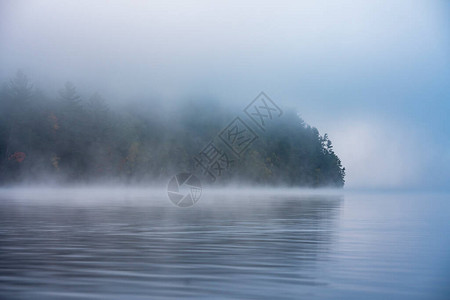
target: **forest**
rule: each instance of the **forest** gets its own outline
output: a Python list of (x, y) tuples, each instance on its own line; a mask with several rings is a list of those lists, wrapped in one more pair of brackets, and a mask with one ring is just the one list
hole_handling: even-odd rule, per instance
[(253, 129), (257, 138), (244, 152), (234, 156), (228, 151), (229, 156), (223, 169), (198, 169), (199, 164), (196, 159), (218, 136), (237, 115), (247, 124), (252, 125), (242, 112), (210, 99), (188, 99), (175, 106), (167, 106), (164, 101), (135, 101), (112, 105), (98, 93), (84, 99), (69, 81), (56, 95), (50, 96), (32, 85), (26, 75), (19, 71), (10, 81), (3, 84), (0, 91), (0, 181), (2, 185), (10, 184), (55, 183), (59, 184), (117, 182), (131, 184), (143, 184), (166, 181), (177, 172), (196, 170), (203, 176), (210, 177), (215, 184), (224, 184), (232, 182), (274, 186), (319, 187), (340, 187), (344, 185), (345, 170), (327, 135), (319, 133), (318, 129), (305, 123), (295, 110), (284, 110), (283, 116), (272, 122), (264, 132)]

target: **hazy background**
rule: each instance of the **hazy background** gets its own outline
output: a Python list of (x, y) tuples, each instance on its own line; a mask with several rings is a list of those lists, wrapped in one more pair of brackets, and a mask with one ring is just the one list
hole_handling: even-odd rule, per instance
[(68, 79), (75, 84), (84, 97), (97, 90), (111, 103), (142, 99), (164, 98), (175, 103), (189, 97), (205, 97), (243, 107), (263, 90), (282, 107), (296, 107), (307, 123), (317, 127), (321, 133), (328, 133), (347, 171), (346, 186), (350, 188), (404, 188), (445, 189), (450, 175), (450, 126), (447, 115), (450, 109), (450, 3), (446, 1), (264, 1), (227, 1), (221, 4), (214, 1), (10, 1), (0, 0), (0, 79), (3, 83), (21, 68), (37, 86), (54, 95)]

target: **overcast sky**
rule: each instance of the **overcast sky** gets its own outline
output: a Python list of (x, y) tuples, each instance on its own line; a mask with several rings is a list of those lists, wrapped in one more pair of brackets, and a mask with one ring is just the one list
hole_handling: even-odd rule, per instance
[(68, 80), (87, 93), (98, 91), (111, 101), (126, 101), (134, 97), (149, 99), (155, 96), (169, 101), (195, 95), (207, 96), (225, 103), (246, 105), (262, 90), (283, 107), (297, 109), (307, 123), (317, 127), (322, 134), (328, 132), (337, 152), (347, 169), (347, 186), (381, 188), (445, 188), (450, 177), (450, 123), (447, 116), (450, 110), (450, 2), (426, 0), (332, 1), (246, 1), (182, 1), (40, 1), (0, 0), (0, 78), (2, 82), (14, 75), (17, 69), (22, 69), (36, 85), (54, 93)]

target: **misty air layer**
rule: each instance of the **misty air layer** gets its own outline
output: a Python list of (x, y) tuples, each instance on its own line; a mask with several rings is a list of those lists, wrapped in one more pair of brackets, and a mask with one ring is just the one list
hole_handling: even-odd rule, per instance
[[(194, 162), (192, 158), (233, 119), (238, 112), (226, 107), (210, 99), (183, 101), (176, 107), (166, 108), (163, 101), (153, 101), (151, 105), (135, 103), (109, 108), (107, 100), (96, 94), (84, 99), (73, 84), (68, 83), (54, 96), (47, 95), (32, 85), (26, 75), (20, 72), (8, 82), (3, 84), (0, 96), (0, 175), (2, 184), (21, 183), (44, 183), (49, 181), (59, 183), (92, 183), (113, 180), (131, 184), (166, 180), (178, 172), (191, 169)], [(217, 184), (235, 181), (263, 185), (285, 185), (299, 187), (344, 186), (345, 171), (326, 134), (320, 135), (318, 129), (306, 124), (295, 111), (284, 108), (284, 115), (271, 125), (244, 154), (240, 160), (230, 161), (230, 170), (221, 176)]]

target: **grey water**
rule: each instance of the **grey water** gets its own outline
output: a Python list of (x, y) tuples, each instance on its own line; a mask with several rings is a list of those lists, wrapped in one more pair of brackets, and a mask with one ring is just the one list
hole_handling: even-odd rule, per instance
[(300, 193), (244, 193), (224, 191), (209, 195), (205, 193), (197, 204), (190, 208), (179, 208), (173, 205), (164, 194), (147, 191), (118, 193), (116, 189), (108, 192), (46, 191), (16, 192), (3, 189), (0, 193), (0, 299), (179, 299), (183, 298), (228, 299), (450, 299), (450, 199), (448, 194), (377, 193), (306, 194)]

